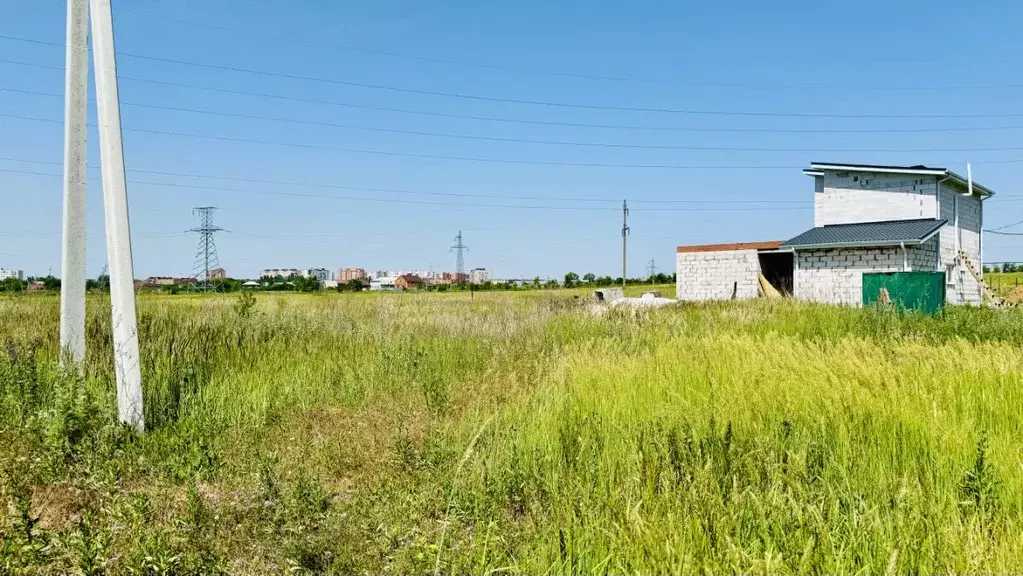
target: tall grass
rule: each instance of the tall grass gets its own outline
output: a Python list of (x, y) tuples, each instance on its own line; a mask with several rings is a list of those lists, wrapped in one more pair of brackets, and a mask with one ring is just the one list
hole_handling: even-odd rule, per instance
[(1023, 446), (1016, 421), (1023, 408), (1023, 313), (951, 308), (938, 317), (768, 302), (714, 304), (633, 314), (589, 315), (569, 293), (258, 296), (251, 310), (233, 297), (141, 297), (138, 305), (147, 430), (142, 436), (116, 425), (108, 301), (90, 299), (86, 374), (64, 374), (56, 367), (58, 302), (48, 297), (11, 298), (0, 303), (0, 498), (0, 573), (183, 573), (521, 572), (1008, 572), (1023, 569)]

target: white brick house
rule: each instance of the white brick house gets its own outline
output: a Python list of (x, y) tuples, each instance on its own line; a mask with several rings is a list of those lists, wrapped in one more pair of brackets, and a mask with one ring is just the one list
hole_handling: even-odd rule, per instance
[(862, 276), (864, 272), (935, 271), (945, 272), (947, 302), (955, 304), (981, 304), (981, 288), (958, 255), (962, 251), (980, 273), (982, 258), (983, 201), (994, 192), (945, 168), (813, 163), (804, 173), (814, 178), (814, 228), (786, 242), (678, 248), (677, 289), (679, 299), (696, 300), (757, 297), (759, 274), (763, 272), (775, 286), (799, 299), (828, 303), (859, 305), (862, 299)]

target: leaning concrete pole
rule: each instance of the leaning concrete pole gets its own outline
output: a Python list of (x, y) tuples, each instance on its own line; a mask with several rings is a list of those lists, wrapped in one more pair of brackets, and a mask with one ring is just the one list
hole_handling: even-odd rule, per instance
[(134, 282), (129, 220), (116, 69), (111, 4), (110, 0), (90, 0), (94, 58), (96, 78), (97, 103), (108, 261), (110, 268), (110, 281), (117, 395), (120, 420), (131, 425), (139, 430), (143, 429), (142, 393), (134, 289)]
[(80, 369), (85, 353), (86, 231), (86, 163), (87, 139), (86, 115), (88, 75), (88, 55), (87, 44), (89, 20), (87, 0), (67, 0), (66, 84), (65, 93), (65, 145), (64, 156), (61, 285), (60, 344), (62, 362), (69, 361)]

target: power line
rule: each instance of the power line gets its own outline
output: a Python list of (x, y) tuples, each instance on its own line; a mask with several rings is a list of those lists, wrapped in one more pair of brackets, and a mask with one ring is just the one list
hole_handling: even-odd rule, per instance
[[(324, 127), (443, 138), (510, 143), (640, 150), (691, 151), (792, 152), (962, 152), (1023, 150), (1023, 148), (970, 149), (966, 148), (940, 149), (838, 149), (816, 148), (740, 147), (659, 145), (653, 145), (601, 142), (591, 142), (527, 139), (433, 132), (347, 124), (228, 112), (121, 101), (121, 105), (196, 114)], [(0, 91), (47, 97), (63, 98), (62, 94), (26, 90), (4, 87), (0, 87)]]
[(1007, 89), (1023, 87), (1019, 84), (997, 85), (954, 85), (876, 86), (854, 85), (790, 84), (760, 85), (745, 83), (729, 83), (652, 78), (628, 77), (533, 69), (473, 62), (360, 47), (336, 42), (323, 42), (304, 37), (274, 34), (214, 24), (207, 21), (182, 19), (130, 9), (122, 9), (123, 11), (154, 19), (263, 38), (332, 48), (365, 54), (440, 64), (523, 74), (601, 81), (724, 88), (772, 89), (816, 89), (898, 91), (962, 89)]
[(996, 233), (1002, 230), (1013, 227), (1023, 224), (1023, 220), (988, 230), (984, 230), (985, 232)]
[[(272, 195), (326, 199), (402, 204), (452, 206), (470, 208), (558, 210), (581, 211), (612, 211), (616, 208), (588, 206), (564, 206), (501, 204), (487, 204), (377, 198), (369, 197), (341, 196), (277, 191), (270, 191), (236, 188), (134, 180), (126, 180), (132, 184), (215, 191), (238, 192), (249, 194)], [(763, 207), (712, 208), (702, 207), (676, 208), (642, 208), (638, 210), (663, 212), (661, 211), (765, 211), (808, 210), (813, 207), (780, 207), (769, 206)], [(8, 169), (0, 169), (0, 173), (13, 173), (56, 178), (62, 175), (56, 174)]]
[[(631, 107), (524, 99), (456, 93), (349, 81), (339, 79), (251, 69), (234, 66), (220, 65), (122, 52), (119, 57), (255, 75), (336, 85), (375, 90), (478, 101), (560, 108), (687, 115), (808, 118), (886, 119), (899, 118), (971, 118), (1016, 117), (1023, 116), (1023, 112), (1007, 113), (935, 114), (851, 114), (716, 110), (676, 109), (652, 107)], [(33, 39), (0, 34), (0, 38), (10, 40), (63, 48), (63, 44)]]
[[(138, 128), (124, 127), (124, 131), (166, 136), (191, 138), (239, 143), (374, 155), (487, 163), (523, 165), (600, 168), (651, 169), (686, 170), (699, 169), (801, 169), (796, 166), (745, 166), (611, 163), (554, 161), (429, 154), (370, 149), (362, 149), (232, 137), (207, 134), (198, 134)], [(996, 152), (1023, 151), (1023, 147), (1007, 147), (963, 149), (814, 149), (778, 148), (774, 149), (734, 148), (699, 148), (703, 151), (795, 152), (855, 152), (859, 153), (874, 152), (910, 152), (923, 153), (946, 152)], [(14, 114), (0, 113), (0, 117), (45, 123), (62, 124), (62, 120), (41, 118)]]
[[(414, 153), (383, 150), (350, 148), (252, 139), (203, 134), (198, 134), (125, 127), (124, 131), (176, 137), (182, 137), (239, 143), (363, 154), (426, 159), (433, 159), (488, 163), (521, 165), (602, 168), (659, 169), (777, 169), (798, 169), (802, 167), (788, 166), (749, 166), (658, 164), (645, 164), (574, 162), (480, 157)], [(0, 117), (56, 124), (63, 124), (62, 120), (49, 119), (11, 114), (0, 113)]]
[[(208, 21), (184, 19), (127, 8), (121, 8), (122, 12), (132, 13), (147, 18), (182, 24), (192, 27), (199, 26), (214, 30), (293, 43), (298, 43), (384, 57), (511, 73), (587, 80), (644, 84), (657, 84), (735, 89), (742, 88), (763, 90), (774, 89), (792, 89), (796, 90), (819, 89), (888, 91), (912, 91), (962, 89), (1009, 89), (1023, 87), (1019, 84), (970, 85), (890, 85), (790, 84), (765, 84), (716, 82), (594, 74), (509, 66), (376, 49), (335, 42), (326, 42), (298, 36), (276, 34), (215, 24)], [(903, 61), (909, 63), (918, 64), (922, 61)]]
[[(940, 127), (861, 129), (813, 129), (757, 128), (697, 127), (654, 126), (553, 121), (459, 114), (350, 103), (337, 101), (240, 90), (119, 75), (120, 81), (131, 81), (163, 86), (303, 103), (435, 117), (514, 124), (614, 130), (664, 132), (727, 133), (827, 134), (872, 134), (1006, 131), (1023, 129), (1023, 125), (1009, 125), (985, 127)], [(61, 71), (64, 67), (32, 63), (0, 58), (1, 63)]]
[[(286, 186), (291, 187), (306, 187), (332, 189), (450, 197), (511, 200), (579, 202), (594, 203), (611, 203), (616, 201), (611, 199), (593, 198), (515, 195), (495, 195), (428, 191), (390, 188), (350, 186), (333, 184), (280, 180), (273, 180), (220, 176), (201, 174), (134, 169), (129, 168), (127, 172), (176, 177), (219, 180), (235, 182)], [(754, 204), (812, 204), (812, 200), (758, 199), (728, 199), (717, 198), (696, 200), (686, 199), (641, 199), (633, 201), (643, 204), (739, 204), (745, 205)], [(0, 157), (0, 161), (61, 166), (62, 162), (23, 159), (8, 157)], [(27, 171), (7, 170), (13, 173), (20, 173), (44, 176), (56, 176), (51, 174)], [(159, 184), (135, 181), (141, 184)], [(328, 198), (338, 198), (333, 196), (324, 196)]]
[[(348, 186), (331, 184), (281, 180), (272, 180), (150, 170), (128, 169), (129, 172), (165, 176), (219, 180), (235, 182), (286, 186), (291, 187), (305, 187), (376, 192), (451, 197), (511, 200), (604, 203), (617, 202), (611, 199), (566, 197), (509, 195), (496, 195), (427, 191), (389, 188)], [(761, 199), (710, 199), (692, 200), (670, 199), (641, 199), (633, 201), (644, 204), (787, 204), (812, 204), (807, 200)], [(8, 157), (0, 157), (0, 161), (61, 166), (62, 162), (24, 159)], [(11, 172), (47, 176), (52, 174), (11, 170)], [(328, 198), (337, 198), (333, 196), (324, 196)], [(148, 182), (133, 182), (144, 184)]]

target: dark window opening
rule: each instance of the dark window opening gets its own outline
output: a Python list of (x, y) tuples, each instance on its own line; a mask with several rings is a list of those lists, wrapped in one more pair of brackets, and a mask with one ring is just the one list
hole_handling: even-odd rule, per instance
[(793, 292), (794, 281), (793, 280), (794, 273), (793, 252), (761, 252), (758, 255), (761, 272), (769, 283), (786, 296), (791, 296)]

